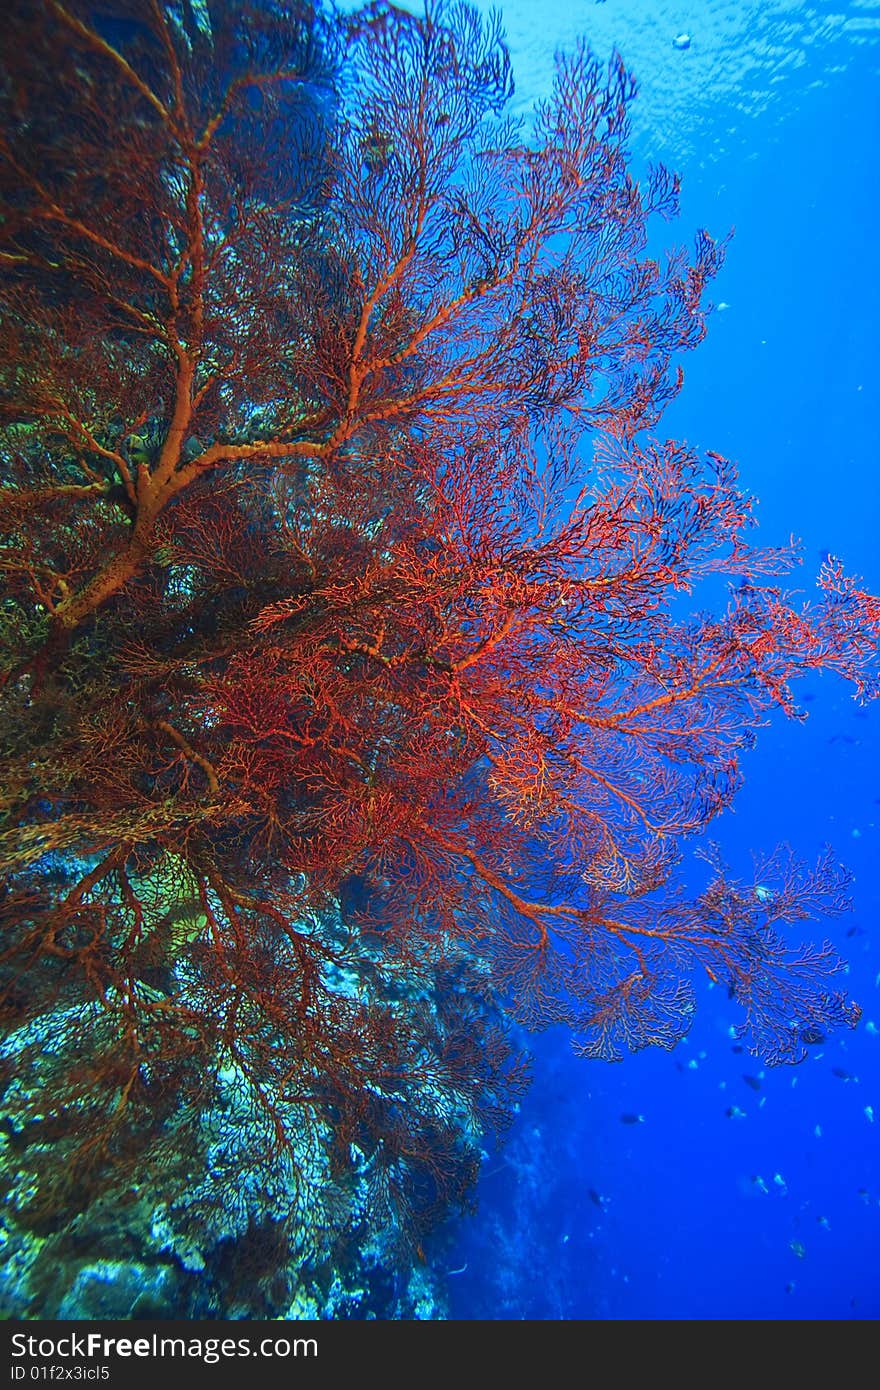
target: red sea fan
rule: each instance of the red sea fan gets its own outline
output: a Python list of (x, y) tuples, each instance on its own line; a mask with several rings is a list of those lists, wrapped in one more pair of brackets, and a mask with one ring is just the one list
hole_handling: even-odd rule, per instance
[[(634, 83), (617, 57), (604, 69), (583, 46), (559, 62), (554, 93), (529, 128), (504, 114), (513, 88), (500, 32), (463, 5), (430, 4), (422, 17), (377, 4), (345, 22), (298, 4), (117, 5), (100, 19), (84, 0), (28, 0), (5, 16), (0, 253), (4, 268), (2, 564), (4, 1013), (22, 1113), (60, 1138), (72, 1172), (106, 1182), (152, 1161), (174, 1178), (186, 1141), (205, 1158), (199, 1115), (210, 1112), (238, 1164), (229, 1087), (246, 1094), (255, 1191), (274, 1192), (283, 1165), (307, 1186), (305, 1150), (332, 1153), (333, 1174), (362, 1175), (417, 1236), (469, 1190), (479, 1132), (502, 1121), (523, 1081), (502, 1020), (568, 1024), (588, 1056), (677, 1041), (691, 1021), (694, 969), (724, 983), (745, 1010), (744, 1036), (771, 1061), (798, 1060), (804, 1033), (854, 1021), (830, 948), (790, 951), (786, 924), (841, 905), (842, 877), (831, 859), (811, 873), (781, 859), (751, 888), (731, 882), (719, 864), (704, 892), (687, 894), (674, 876), (682, 839), (699, 834), (736, 794), (740, 754), (774, 706), (794, 713), (794, 681), (825, 668), (876, 694), (879, 605), (830, 562), (812, 607), (779, 587), (793, 554), (751, 547), (752, 508), (727, 460), (651, 436), (682, 379), (678, 358), (704, 336), (703, 296), (724, 249), (701, 232), (693, 254), (647, 255), (649, 219), (675, 213), (677, 181), (658, 169), (637, 182), (625, 151)], [(685, 598), (707, 573), (736, 577), (723, 611), (685, 616)], [(79, 1198), (43, 1175), (57, 1203)], [(39, 1062), (50, 1025), (58, 1044)]]

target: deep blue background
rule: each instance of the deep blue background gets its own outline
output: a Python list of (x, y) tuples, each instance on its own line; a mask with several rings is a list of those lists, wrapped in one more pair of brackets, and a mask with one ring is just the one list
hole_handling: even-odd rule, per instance
[[(453, 1317), (849, 1318), (880, 1314), (880, 1037), (867, 1025), (879, 1020), (880, 711), (858, 707), (844, 683), (826, 675), (805, 683), (807, 723), (773, 719), (745, 763), (746, 783), (735, 810), (713, 827), (731, 863), (747, 872), (751, 853), (785, 840), (810, 858), (828, 841), (855, 874), (855, 914), (811, 930), (831, 937), (851, 962), (850, 986), (865, 1010), (859, 1030), (816, 1050), (806, 1064), (763, 1074), (754, 1059), (733, 1053), (727, 1029), (737, 1018), (720, 991), (707, 988), (692, 1036), (673, 1053), (643, 1053), (615, 1067), (578, 1061), (555, 1030), (535, 1041), (536, 1079), (506, 1149), (490, 1161), (480, 1186), (480, 1207), (447, 1254)], [(662, 432), (738, 459), (744, 486), (761, 499), (758, 541), (773, 544), (799, 536), (806, 563), (790, 582), (809, 592), (822, 553), (828, 549), (880, 591), (877, 338), (880, 304), (877, 261), (880, 5), (672, 4), (611, 0), (599, 5), (518, 0), (504, 7), (522, 107), (546, 86), (553, 48), (581, 31), (604, 53), (615, 42), (643, 85), (632, 138), (637, 162), (660, 157), (683, 176), (682, 217), (667, 235), (688, 240), (695, 227), (737, 232), (712, 298), (728, 306), (714, 314), (706, 343), (685, 361), (686, 388), (663, 422)], [(622, 1112), (642, 1113), (644, 1124), (623, 1125)], [(678, 33), (690, 33), (689, 50), (672, 45)], [(845, 1082), (831, 1073), (836, 1065), (859, 1079)], [(760, 1079), (760, 1092), (743, 1082), (744, 1071)]]

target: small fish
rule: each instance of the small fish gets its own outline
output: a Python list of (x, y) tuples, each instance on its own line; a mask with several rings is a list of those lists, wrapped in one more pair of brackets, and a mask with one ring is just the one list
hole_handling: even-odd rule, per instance
[(785, 1290), (786, 1294), (790, 1294), (794, 1293), (796, 1286), (795, 1281), (790, 1281), (785, 1285)]
[(769, 1195), (769, 1190), (764, 1180), (761, 1175), (754, 1175), (751, 1180), (752, 1184), (762, 1193), (765, 1195)]
[(830, 1223), (827, 1217), (820, 1215), (816, 1219), (819, 1226), (826, 1230), (831, 1230)]
[(588, 1190), (588, 1195), (590, 1199), (600, 1210), (604, 1210), (605, 1200), (593, 1187)]
[(822, 1138), (822, 1128), (820, 1124), (816, 1124), (814, 1128), (814, 1136), (818, 1138)]
[(864, 1113), (869, 1122), (873, 1124), (875, 1119), (873, 1107), (869, 1104), (864, 1107)]
[(866, 1031), (870, 1036), (878, 1036), (878, 1029), (876, 1024), (873, 1020), (869, 1020), (866, 1024)]
[(679, 51), (685, 51), (689, 49), (692, 41), (690, 35), (686, 32), (682, 32), (675, 36), (672, 41), (673, 47)]
[(865, 928), (857, 925), (849, 929), (846, 934), (847, 938), (853, 938), (858, 936), (862, 936), (866, 934)]
[(789, 1247), (798, 1259), (803, 1259), (806, 1253), (806, 1249), (802, 1242), (796, 1239), (791, 1241)]
[(744, 1048), (740, 1045), (736, 1044), (731, 1047), (731, 1050), (733, 1053), (738, 1055), (744, 1053)]
[(698, 1061), (695, 1059), (691, 1059), (687, 1065), (687, 1069), (692, 1070), (697, 1070), (699, 1065)]
[(635, 1125), (644, 1123), (645, 1119), (643, 1114), (622, 1113), (620, 1116), (620, 1122), (626, 1125)]
[(767, 886), (762, 884), (755, 885), (754, 894), (758, 901), (762, 903), (769, 903), (774, 901), (777, 895), (774, 890)]
[(841, 1067), (836, 1066), (831, 1068), (832, 1075), (837, 1078), (845, 1082), (858, 1082), (858, 1077), (850, 1073)]
[(761, 1087), (761, 1083), (759, 1079), (752, 1075), (748, 1074), (742, 1074), (743, 1081), (754, 1091), (760, 1091)]
[(788, 1194), (788, 1189), (786, 1181), (781, 1174), (777, 1172), (774, 1176), (773, 1180), (774, 1184), (781, 1193), (784, 1196)]
[(734, 1119), (746, 1118), (746, 1112), (737, 1106), (733, 1105), (727, 1108), (726, 1113), (727, 1118)]
[(801, 1042), (807, 1046), (820, 1045), (826, 1041), (826, 1035), (818, 1028), (814, 1026), (808, 1026), (801, 1029), (798, 1036)]

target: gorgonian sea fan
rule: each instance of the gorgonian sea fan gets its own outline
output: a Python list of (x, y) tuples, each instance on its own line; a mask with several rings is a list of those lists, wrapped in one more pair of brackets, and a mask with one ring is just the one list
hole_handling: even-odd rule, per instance
[[(13, 0), (5, 19), (0, 248), (5, 335), (0, 350), (3, 719), (4, 1009), (20, 1074), (54, 1019), (59, 1037), (33, 1110), (98, 1172), (165, 1151), (235, 1073), (248, 1094), (269, 1173), (305, 1126), (333, 1138), (338, 1166), (367, 1154), (378, 1186), (418, 1229), (473, 1181), (465, 1129), (500, 1123), (523, 1078), (499, 1021), (505, 1012), (536, 1028), (564, 1020), (591, 1057), (680, 1038), (692, 1018), (694, 968), (723, 983), (745, 1009), (744, 1038), (770, 1060), (798, 1060), (811, 1031), (854, 1021), (833, 950), (789, 947), (788, 925), (843, 906), (844, 875), (828, 856), (810, 871), (783, 854), (744, 885), (714, 862), (709, 886), (695, 899), (675, 879), (680, 840), (699, 834), (736, 794), (740, 753), (772, 707), (794, 712), (793, 681), (809, 671), (832, 669), (876, 694), (879, 604), (829, 563), (816, 605), (801, 605), (779, 586), (793, 554), (751, 547), (752, 506), (728, 461), (653, 436), (682, 379), (678, 358), (704, 336), (706, 290), (724, 250), (706, 235), (658, 260), (646, 251), (649, 219), (676, 213), (677, 180), (658, 168), (636, 181), (625, 148), (634, 82), (617, 56), (605, 67), (584, 46), (558, 61), (554, 91), (527, 125), (508, 115), (512, 77), (498, 26), (461, 4), (430, 4), (420, 17), (377, 3), (346, 20), (303, 4), (121, 0), (99, 12), (86, 0)], [(681, 599), (710, 571), (741, 577), (723, 611), (681, 618)]]

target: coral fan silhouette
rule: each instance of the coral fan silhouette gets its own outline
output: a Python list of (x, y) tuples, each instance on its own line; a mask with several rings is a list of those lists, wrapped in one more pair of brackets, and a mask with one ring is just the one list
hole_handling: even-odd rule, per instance
[[(2, 88), (2, 549), (4, 1064), (14, 1090), (16, 1145), (40, 1179), (18, 1203), (35, 1226), (82, 1209), (106, 1183), (149, 1182), (167, 1193), (174, 1246), (245, 1165), (237, 1237), (288, 1249), (273, 1221), (318, 1228), (313, 1187), (363, 1188), (414, 1242), (473, 1186), (481, 1133), (503, 1128), (526, 1077), (507, 1025), (567, 1023), (586, 1056), (612, 1058), (647, 1044), (673, 1045), (690, 1026), (695, 969), (722, 983), (744, 1008), (743, 1038), (771, 1061), (798, 1061), (812, 1031), (855, 1022), (832, 948), (791, 945), (788, 926), (845, 907), (846, 876), (829, 853), (813, 870), (781, 851), (739, 884), (711, 854), (709, 884), (695, 897), (679, 881), (680, 840), (699, 834), (736, 794), (740, 756), (771, 709), (797, 714), (792, 683), (808, 670), (833, 669), (875, 695), (880, 605), (829, 560), (812, 606), (779, 587), (795, 553), (751, 546), (752, 507), (728, 461), (652, 435), (682, 380), (678, 358), (705, 334), (705, 292), (724, 252), (707, 234), (658, 260), (647, 252), (649, 219), (675, 215), (678, 182), (659, 168), (638, 183), (627, 167), (628, 112), (636, 87), (619, 58), (603, 68), (585, 47), (558, 62), (554, 93), (528, 126), (508, 115), (513, 83), (499, 29), (462, 5), (429, 4), (421, 18), (375, 3), (344, 21), (303, 4), (114, 0), (111, 19), (84, 0), (12, 0)], [(721, 612), (683, 616), (682, 598), (711, 573), (736, 577)], [(211, 1182), (182, 1209), (178, 1195), (201, 1164)]]

